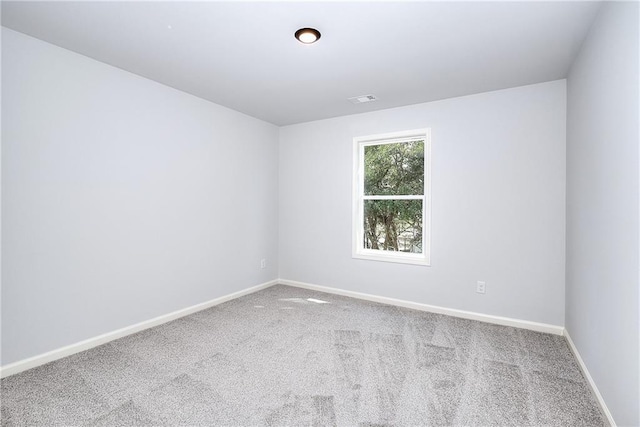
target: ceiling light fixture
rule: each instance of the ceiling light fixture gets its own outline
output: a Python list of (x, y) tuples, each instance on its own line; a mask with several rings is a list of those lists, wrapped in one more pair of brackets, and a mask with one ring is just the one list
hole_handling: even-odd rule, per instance
[(295, 32), (295, 38), (299, 41), (304, 44), (311, 44), (317, 41), (322, 36), (318, 30), (311, 28), (301, 28)]

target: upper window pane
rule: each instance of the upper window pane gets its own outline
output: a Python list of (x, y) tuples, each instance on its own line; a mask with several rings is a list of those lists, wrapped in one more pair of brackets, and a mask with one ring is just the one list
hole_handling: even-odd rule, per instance
[(364, 146), (364, 195), (424, 195), (424, 140), (370, 145)]

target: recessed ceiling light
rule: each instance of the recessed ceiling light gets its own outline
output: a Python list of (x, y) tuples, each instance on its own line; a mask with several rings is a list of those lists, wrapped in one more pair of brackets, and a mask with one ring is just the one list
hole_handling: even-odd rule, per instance
[(317, 41), (321, 36), (320, 32), (318, 30), (311, 28), (301, 28), (295, 32), (295, 38), (299, 41), (304, 44), (311, 44)]

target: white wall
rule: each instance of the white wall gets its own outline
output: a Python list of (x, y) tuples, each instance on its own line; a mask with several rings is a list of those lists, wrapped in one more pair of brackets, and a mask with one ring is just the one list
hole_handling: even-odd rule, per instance
[[(21, 34), (2, 29), (2, 230), (2, 361), (3, 365), (277, 278), (277, 127)], [(268, 269), (260, 270), (260, 258), (268, 258)]]
[(639, 245), (639, 107), (638, 63), (639, 59), (638, 3), (611, 2), (604, 5), (571, 69), (568, 80), (567, 169), (567, 268), (566, 291), (566, 327), (617, 424), (627, 426), (640, 426), (639, 395)]
[[(280, 226), (279, 245), (281, 278), (447, 307), (558, 325), (564, 325), (565, 230), (565, 84), (565, 80), (417, 105), (284, 127), (280, 131)], [(407, 265), (352, 259), (351, 254), (352, 138), (356, 136), (421, 128), (432, 128), (432, 216), (431, 267)], [(475, 293), (476, 280), (487, 281), (486, 295)]]

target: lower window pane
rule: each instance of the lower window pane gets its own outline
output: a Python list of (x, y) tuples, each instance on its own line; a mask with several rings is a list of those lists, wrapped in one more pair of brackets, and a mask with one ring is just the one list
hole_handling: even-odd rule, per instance
[(404, 252), (411, 253), (422, 253), (422, 204), (423, 200), (364, 200), (364, 248), (376, 250)]

